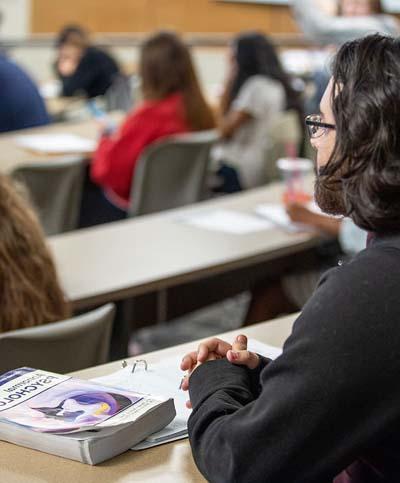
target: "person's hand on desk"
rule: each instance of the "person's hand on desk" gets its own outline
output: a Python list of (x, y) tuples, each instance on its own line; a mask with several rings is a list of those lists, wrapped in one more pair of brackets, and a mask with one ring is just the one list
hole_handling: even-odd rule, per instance
[[(206, 362), (219, 359), (226, 357), (228, 361), (234, 364), (246, 366), (250, 369), (254, 369), (259, 365), (260, 359), (257, 354), (247, 350), (247, 337), (244, 335), (238, 335), (232, 345), (218, 338), (212, 338), (200, 344), (197, 351), (190, 352), (183, 357), (181, 364), (181, 370), (188, 372), (188, 375), (182, 380), (181, 389), (185, 391), (189, 390), (189, 380), (190, 376), (198, 366)], [(188, 400), (186, 406), (191, 408), (191, 404)]]
[(342, 221), (341, 219), (336, 218), (322, 214), (315, 213), (302, 204), (296, 203), (291, 203), (286, 206), (286, 210), (292, 222), (310, 225), (332, 236), (337, 237), (339, 234)]
[(286, 210), (292, 222), (296, 223), (300, 223), (304, 224), (313, 225), (315, 224), (315, 217), (319, 215), (313, 212), (304, 205), (299, 203), (291, 203), (286, 206)]

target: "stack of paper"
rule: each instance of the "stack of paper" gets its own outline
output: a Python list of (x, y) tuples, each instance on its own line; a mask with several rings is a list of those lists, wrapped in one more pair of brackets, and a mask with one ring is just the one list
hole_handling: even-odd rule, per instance
[(266, 219), (261, 219), (258, 217), (251, 214), (242, 213), (223, 209), (208, 211), (202, 211), (180, 217), (178, 221), (201, 228), (214, 231), (218, 231), (233, 234), (246, 234), (259, 231), (271, 229), (274, 225)]
[(83, 154), (92, 153), (96, 148), (97, 143), (96, 142), (86, 138), (72, 134), (64, 133), (56, 133), (52, 134), (38, 134), (18, 136), (16, 138), (16, 143), (23, 148), (32, 151), (45, 154)]
[[(290, 218), (286, 211), (285, 205), (281, 204), (275, 204), (265, 203), (267, 204), (258, 205), (255, 209), (255, 211), (258, 215), (263, 217), (275, 225), (278, 226), (286, 231), (292, 232), (296, 232), (315, 231), (315, 228), (305, 224), (297, 223), (293, 223)], [(314, 212), (319, 214), (323, 214), (316, 204), (314, 202), (307, 204), (307, 208)]]
[[(170, 424), (160, 431), (151, 435), (131, 449), (137, 450), (144, 449), (187, 437), (187, 423), (191, 410), (187, 409), (185, 404), (188, 398), (188, 394), (180, 389), (181, 381), (183, 374), (179, 367), (181, 361), (181, 357), (174, 357), (163, 360), (160, 364), (150, 364), (146, 370), (138, 364), (132, 374), (132, 366), (128, 366), (108, 376), (101, 377), (94, 379), (95, 382), (125, 390), (134, 391), (138, 393), (150, 394), (167, 398), (173, 398), (175, 403), (176, 417)], [(249, 350), (272, 359), (276, 358), (282, 353), (281, 349), (265, 344), (249, 338), (248, 345)]]

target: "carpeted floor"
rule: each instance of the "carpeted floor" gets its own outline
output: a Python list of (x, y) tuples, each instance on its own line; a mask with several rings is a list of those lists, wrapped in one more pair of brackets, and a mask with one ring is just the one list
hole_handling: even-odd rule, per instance
[(133, 335), (130, 341), (129, 348), (129, 354), (132, 356), (151, 351), (156, 350), (205, 337), (211, 336), (222, 332), (240, 328), (247, 311), (250, 300), (250, 292), (245, 292), (237, 296), (188, 314), (183, 317), (169, 321), (164, 324), (142, 329)]

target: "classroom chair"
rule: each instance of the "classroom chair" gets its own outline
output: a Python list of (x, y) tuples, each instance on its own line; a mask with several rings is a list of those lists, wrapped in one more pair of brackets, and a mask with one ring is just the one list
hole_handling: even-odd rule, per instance
[(110, 341), (115, 311), (115, 306), (110, 303), (85, 314), (66, 320), (30, 328), (21, 329), (0, 334), (0, 373), (24, 366), (60, 373), (71, 372), (107, 362), (109, 353)]
[(291, 155), (298, 154), (298, 148), (301, 143), (303, 134), (299, 122), (298, 112), (292, 110), (288, 110), (278, 115), (271, 125), (269, 132), (271, 143), (267, 150), (265, 157), (265, 182), (267, 183), (281, 179), (275, 162), (280, 158), (286, 157), (290, 152)]
[(110, 112), (113, 111), (120, 111), (127, 112), (131, 110), (133, 106), (133, 95), (131, 82), (131, 78), (123, 74), (119, 74), (114, 77), (113, 82), (105, 94), (105, 98), (106, 110)]
[(216, 130), (209, 130), (174, 136), (162, 141), (155, 143), (148, 147), (139, 159), (132, 185), (131, 196), (131, 203), (128, 210), (128, 216), (137, 216), (166, 210), (197, 202), (204, 198), (206, 178), (209, 162), (210, 147), (218, 140), (218, 134)]
[(77, 228), (85, 171), (85, 164), (82, 156), (70, 156), (19, 167), (13, 171), (12, 177), (26, 186), (31, 201), (37, 211), (44, 230), (47, 236), (69, 231)]

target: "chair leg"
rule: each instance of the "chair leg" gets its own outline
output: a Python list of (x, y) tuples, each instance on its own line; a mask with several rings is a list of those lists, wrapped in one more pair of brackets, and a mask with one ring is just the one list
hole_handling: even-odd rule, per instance
[(167, 289), (160, 289), (157, 293), (157, 325), (161, 325), (165, 323), (167, 319), (168, 305), (168, 296)]
[(132, 319), (134, 302), (133, 297), (129, 299), (123, 300), (116, 303), (116, 314), (113, 329), (110, 348), (110, 360), (112, 361), (126, 358), (128, 354), (128, 346), (131, 330), (131, 323)]

